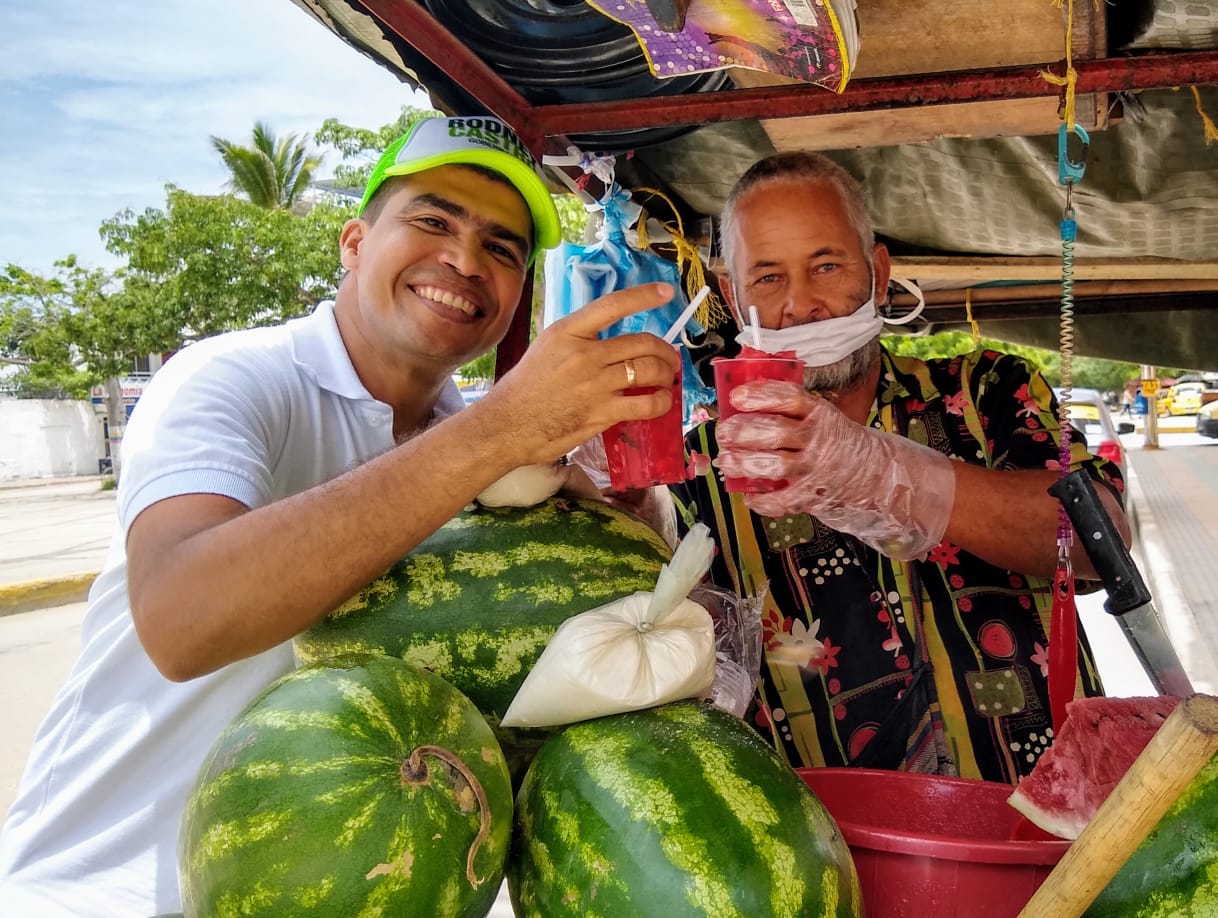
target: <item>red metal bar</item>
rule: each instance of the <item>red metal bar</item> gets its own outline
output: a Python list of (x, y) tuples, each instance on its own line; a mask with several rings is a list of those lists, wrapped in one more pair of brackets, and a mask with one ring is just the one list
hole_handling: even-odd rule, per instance
[(530, 343), (534, 293), (534, 271), (529, 270), (520, 299), (508, 330), (496, 349), (496, 361), (494, 378), (496, 382), (520, 361)]
[[(669, 96), (660, 96), (594, 103), (534, 106), (530, 112), (536, 126), (547, 135), (622, 130), (758, 118), (779, 118), (1059, 95), (1061, 90), (1041, 77), (1041, 70), (1064, 71), (1062, 61), (1042, 65), (988, 70), (957, 71), (853, 81), (840, 96), (811, 83)], [(1202, 51), (1076, 61), (1077, 93), (1161, 88), (1197, 84), (1218, 84), (1218, 51)]]
[[(492, 112), (521, 134), (526, 143), (531, 142), (522, 135), (542, 134), (529, 130), (531, 104), (467, 47), (456, 40), (450, 32), (419, 4), (413, 0), (362, 0), (364, 6), (378, 19), (480, 101)], [(535, 154), (541, 153), (538, 146), (530, 144)]]

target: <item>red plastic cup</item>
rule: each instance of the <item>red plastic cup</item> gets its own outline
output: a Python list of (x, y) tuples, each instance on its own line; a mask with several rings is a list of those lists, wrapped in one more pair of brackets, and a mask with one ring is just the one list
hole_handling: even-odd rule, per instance
[[(759, 356), (752, 356), (743, 351), (739, 358), (711, 358), (720, 420), (724, 420), (739, 412), (730, 404), (730, 394), (736, 386), (762, 379), (785, 381), (803, 384), (805, 362), (796, 358), (755, 352)], [(724, 490), (733, 493), (763, 493), (771, 491), (785, 484), (785, 480), (776, 481), (772, 479), (737, 477), (724, 477)]]
[[(611, 426), (602, 433), (612, 491), (624, 491), (683, 481), (686, 477), (682, 424), (682, 391), (680, 365), (671, 387), (672, 405), (666, 413), (656, 418), (622, 422)], [(626, 388), (626, 395), (646, 394), (658, 391), (657, 387)]]

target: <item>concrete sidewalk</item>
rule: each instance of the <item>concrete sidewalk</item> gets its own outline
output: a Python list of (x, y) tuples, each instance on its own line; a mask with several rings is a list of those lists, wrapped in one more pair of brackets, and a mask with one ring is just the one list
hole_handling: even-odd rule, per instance
[(1196, 690), (1218, 694), (1218, 595), (1214, 590), (1212, 573), (1218, 554), (1218, 442), (1193, 436), (1189, 446), (1175, 445), (1181, 441), (1160, 440), (1160, 449), (1132, 449), (1129, 453), (1138, 530), (1133, 555), (1151, 593), (1153, 603), (1173, 645)]
[(83, 600), (94, 578), (103, 567), (115, 524), (115, 490), (103, 490), (102, 479), (96, 475), (62, 479), (39, 479), (0, 482), (0, 615), (33, 610)]

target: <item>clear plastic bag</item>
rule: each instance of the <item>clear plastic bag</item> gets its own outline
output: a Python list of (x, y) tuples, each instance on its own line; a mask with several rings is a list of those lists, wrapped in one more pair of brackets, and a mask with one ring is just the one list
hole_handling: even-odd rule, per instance
[[(650, 282), (662, 281), (673, 285), (674, 297), (662, 306), (626, 317), (603, 331), (602, 338), (647, 331), (661, 337), (680, 316), (688, 304), (677, 265), (649, 251), (630, 245), (626, 230), (640, 217), (641, 207), (632, 202), (630, 192), (613, 183), (600, 203), (604, 218), (598, 240), (588, 245), (563, 243), (547, 252), (544, 264), (545, 282), (543, 324), (548, 325), (605, 294)], [(687, 423), (698, 406), (714, 402), (714, 390), (703, 383), (693, 363), (687, 346), (679, 349), (682, 366), (683, 421)], [(690, 318), (685, 327), (689, 334), (700, 335), (706, 331), (697, 320)]]
[(761, 614), (765, 595), (765, 587), (756, 595), (738, 597), (734, 592), (709, 584), (700, 584), (690, 592), (690, 599), (707, 609), (713, 622), (715, 637), (715, 674), (709, 693), (709, 701), (737, 717), (743, 717), (755, 693), (760, 671), (762, 648)]

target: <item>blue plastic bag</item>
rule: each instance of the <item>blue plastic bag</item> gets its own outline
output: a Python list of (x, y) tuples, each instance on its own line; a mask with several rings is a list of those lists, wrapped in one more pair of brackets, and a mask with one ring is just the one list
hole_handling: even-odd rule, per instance
[[(651, 252), (633, 247), (626, 237), (626, 229), (638, 219), (641, 208), (632, 202), (629, 192), (614, 183), (600, 203), (604, 213), (603, 225), (597, 241), (587, 246), (564, 242), (547, 253), (545, 263), (545, 296), (543, 322), (548, 325), (605, 294), (650, 282), (668, 282), (676, 292), (672, 299), (660, 307), (630, 316), (612, 325), (601, 334), (603, 338), (648, 331), (662, 338), (688, 304), (677, 265)], [(714, 402), (714, 389), (703, 384), (686, 347), (680, 347), (683, 388), (683, 420), (688, 425), (695, 408)], [(686, 324), (685, 333), (701, 335), (705, 329), (692, 317)]]

